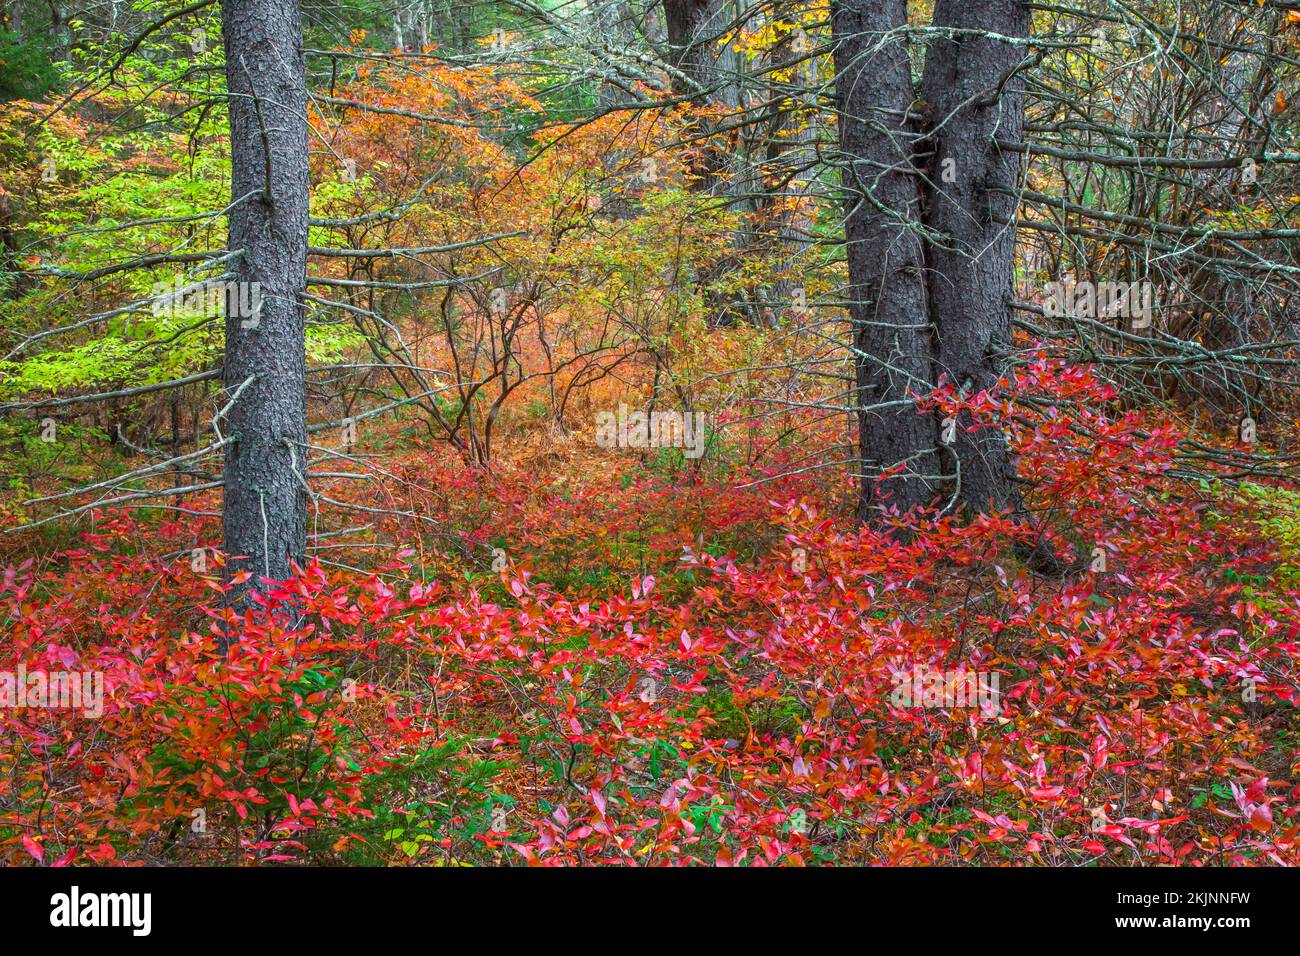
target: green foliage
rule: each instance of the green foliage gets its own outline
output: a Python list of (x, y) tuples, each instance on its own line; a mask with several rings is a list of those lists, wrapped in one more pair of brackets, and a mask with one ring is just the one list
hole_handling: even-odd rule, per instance
[(0, 101), (19, 99), (38, 99), (59, 83), (59, 73), (51, 62), (48, 44), (42, 39), (24, 40), (11, 31), (0, 27)]
[(1239, 491), (1242, 498), (1259, 508), (1260, 524), (1271, 544), (1275, 546), (1283, 562), (1277, 572), (1279, 582), (1288, 587), (1300, 587), (1300, 491), (1276, 487), (1251, 484), (1244, 484)]
[(317, 364), (327, 364), (339, 362), (351, 352), (365, 344), (365, 338), (352, 324), (336, 323), (307, 324), (306, 333), (306, 352), (309, 362)]

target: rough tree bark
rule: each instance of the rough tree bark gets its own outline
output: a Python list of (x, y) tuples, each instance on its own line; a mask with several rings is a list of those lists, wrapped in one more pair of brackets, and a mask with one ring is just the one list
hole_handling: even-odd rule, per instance
[[(1003, 373), (1011, 342), (1011, 293), (1015, 237), (1013, 225), (1020, 174), (1020, 153), (999, 149), (997, 142), (1020, 144), (1024, 134), (1024, 83), (1017, 69), (1026, 55), (1026, 47), (1007, 41), (1029, 36), (1030, 13), (1024, 0), (936, 0), (934, 26), (955, 30), (929, 42), (921, 85), (922, 99), (932, 116), (925, 219), (931, 240), (927, 245), (929, 304), (935, 336), (935, 370), (968, 394), (993, 387)], [(968, 431), (963, 420), (941, 462), (946, 473), (956, 473), (955, 496), (970, 512), (1021, 508), (1014, 464), (1005, 434), (995, 427)]]
[(306, 444), (304, 310), (308, 229), (308, 167), (305, 78), (300, 7), (297, 0), (221, 0), (227, 69), (232, 158), (232, 198), (236, 203), (229, 215), (229, 249), (243, 252), (233, 266), (237, 283), (260, 283), (261, 313), (251, 317), (228, 310), (223, 378), (229, 396), (239, 395), (221, 427), (234, 440), (225, 457), (224, 549), (232, 558), (229, 570), (249, 569), (255, 577), (230, 593), (235, 604), (245, 604), (259, 577), (283, 579), (303, 560), (306, 545), (305, 448)]
[[(841, 0), (831, 5), (836, 77), (835, 91), (846, 207), (846, 238), (862, 473), (858, 507), (859, 518), (878, 516), (881, 507), (903, 511), (930, 503), (936, 492), (939, 469), (936, 448), (938, 437), (935, 419), (919, 414), (911, 396), (929, 391), (932, 376), (931, 343), (918, 175), (913, 165), (918, 134), (905, 28), (907, 24), (905, 0)], [(901, 467), (901, 472), (878, 483), (879, 471)]]
[(46, 0), (50, 15), (50, 34), (53, 40), (51, 48), (51, 55), (54, 60), (59, 61), (68, 60), (72, 44), (71, 29), (63, 6), (55, 0)]
[[(718, 106), (731, 113), (741, 105), (744, 94), (744, 57), (720, 41), (737, 19), (738, 6), (733, 0), (662, 0), (669, 63), (680, 75), (671, 76), (674, 92), (703, 107)], [(756, 182), (752, 158), (746, 155), (745, 137), (738, 132), (715, 137), (723, 124), (709, 119), (698, 119), (695, 132), (701, 142), (712, 141), (714, 145), (700, 156), (695, 169), (694, 190), (721, 200), (731, 212), (745, 214), (753, 211), (752, 195), (762, 188)], [(744, 224), (732, 235), (730, 243), (736, 254), (724, 258), (713, 268), (699, 273), (698, 284), (707, 288), (724, 274), (737, 268), (739, 259), (755, 240), (751, 229)], [(743, 320), (755, 321), (757, 313), (735, 303), (730, 296), (711, 291), (708, 296), (710, 326), (715, 327)]]
[[(1024, 516), (1007, 436), (996, 428), (956, 429), (955, 442), (945, 449), (935, 417), (919, 415), (910, 397), (930, 390), (944, 375), (966, 394), (993, 387), (1003, 373), (1011, 341), (1010, 296), (1014, 250), (1013, 220), (1020, 169), (1019, 153), (998, 148), (998, 143), (1020, 143), (1023, 134), (1024, 88), (1019, 72), (1030, 27), (1029, 8), (1022, 0), (937, 0), (918, 97), (908, 56), (906, 0), (840, 0), (832, 6), (838, 112), (846, 203), (846, 234), (859, 418), (859, 445), (864, 471), (858, 505), (859, 517), (870, 518), (882, 507), (904, 510), (933, 503), (942, 491), (973, 512), (1000, 508)], [(895, 469), (899, 473), (879, 482), (875, 475)]]
[[(716, 40), (725, 25), (722, 0), (663, 0), (666, 35), (672, 66), (700, 87), (710, 90), (722, 82), (718, 69), (720, 56), (716, 47)], [(696, 90), (682, 85), (680, 79), (672, 78), (675, 91), (682, 95), (693, 95)]]

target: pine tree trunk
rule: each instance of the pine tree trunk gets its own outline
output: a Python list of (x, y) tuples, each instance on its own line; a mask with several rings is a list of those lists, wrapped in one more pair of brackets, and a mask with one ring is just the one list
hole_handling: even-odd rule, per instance
[[(930, 308), (936, 335), (935, 376), (946, 375), (965, 395), (994, 387), (1003, 373), (1011, 344), (1011, 300), (1015, 234), (1013, 225), (1021, 166), (1019, 153), (1000, 149), (996, 142), (1020, 143), (1024, 131), (1024, 83), (1016, 69), (1026, 55), (1026, 48), (1004, 38), (1027, 38), (1030, 25), (1029, 6), (1021, 0), (937, 0), (933, 25), (958, 31), (929, 42), (922, 81), (922, 97), (932, 115), (926, 221), (932, 237), (928, 247)], [(995, 427), (968, 431), (969, 420), (959, 421), (954, 442), (943, 454), (943, 471), (957, 476), (954, 494), (972, 513), (997, 509), (1021, 510), (1014, 464), (1005, 434)]]
[(232, 198), (236, 203), (229, 215), (229, 249), (243, 252), (231, 265), (237, 282), (260, 284), (260, 310), (250, 317), (228, 308), (223, 381), (230, 397), (243, 388), (220, 428), (234, 440), (225, 457), (224, 549), (233, 559), (229, 570), (249, 569), (255, 577), (231, 593), (236, 604), (245, 603), (259, 578), (284, 579), (306, 554), (304, 306), (308, 224), (308, 167), (305, 78), (300, 7), (296, 0), (222, 0), (232, 151)]
[[(878, 515), (880, 508), (903, 511), (929, 503), (938, 489), (937, 431), (934, 417), (920, 414), (911, 397), (931, 390), (931, 343), (923, 241), (920, 233), (921, 195), (912, 159), (917, 139), (912, 103), (914, 98), (906, 42), (899, 30), (907, 24), (904, 0), (840, 0), (831, 7), (843, 185), (846, 198), (846, 240), (862, 473), (858, 512), (863, 520)], [(877, 482), (879, 472), (901, 466), (901, 473)]]

